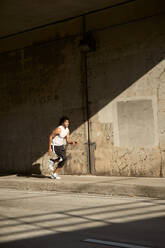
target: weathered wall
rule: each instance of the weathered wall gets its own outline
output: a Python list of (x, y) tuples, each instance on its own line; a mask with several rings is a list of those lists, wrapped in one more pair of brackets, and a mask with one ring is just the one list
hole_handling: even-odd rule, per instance
[[(142, 9), (142, 5), (118, 8), (117, 10), (110, 10), (86, 16), (86, 30), (91, 31), (96, 41), (96, 50), (87, 54), (88, 107), (90, 116), (90, 134), (91, 142), (96, 142), (96, 149), (91, 148), (92, 172), (97, 175), (148, 176), (165, 176), (165, 143), (164, 139), (165, 121), (164, 111), (165, 103), (165, 16), (161, 14), (148, 18), (143, 17), (152, 15), (155, 10), (155, 5), (151, 3), (149, 8)], [(44, 174), (49, 173), (47, 166), (48, 135), (57, 124), (61, 115), (68, 115), (71, 119), (71, 128), (73, 139), (77, 139), (80, 143), (75, 147), (67, 146), (68, 162), (62, 173), (73, 174), (87, 174), (88, 170), (87, 157), (87, 142), (86, 103), (83, 60), (79, 45), (82, 35), (82, 17), (41, 30), (23, 34), (19, 37), (11, 37), (6, 41), (1, 41), (1, 52), (5, 52), (0, 55), (0, 137), (1, 141), (0, 158), (0, 172), (12, 173), (30, 172), (32, 164), (39, 165)], [(162, 8), (159, 5), (158, 12)]]
[[(1, 167), (1, 171), (12, 172), (30, 172), (32, 164), (44, 165), (45, 168), (41, 168), (46, 174), (47, 166), (47, 157), (45, 154), (48, 150), (48, 138), (50, 133), (58, 124), (59, 118), (63, 115), (68, 115), (71, 120), (71, 131), (74, 130), (73, 138), (78, 139), (81, 144), (86, 138), (84, 111), (84, 95), (83, 85), (81, 81), (81, 58), (78, 46), (79, 39), (73, 37), (71, 38), (57, 40), (52, 43), (44, 44), (27, 48), (6, 54), (0, 56), (1, 66), (1, 80), (0, 89), (1, 95), (0, 99), (1, 137), (1, 142), (2, 146), (0, 151)], [(87, 169), (86, 165), (87, 163), (86, 147), (79, 145), (77, 149), (68, 147), (68, 152), (73, 149), (71, 156), (69, 155), (67, 171), (78, 173), (86, 173)], [(75, 155), (72, 160), (73, 153)], [(72, 162), (72, 167), (69, 166)]]
[(96, 148), (92, 155), (95, 159), (95, 164), (93, 164), (93, 170), (95, 174), (110, 175), (143, 176), (158, 176), (164, 175), (165, 162), (163, 157), (164, 155), (164, 104), (165, 96), (164, 92), (165, 76), (165, 33), (164, 29), (165, 23), (164, 15), (137, 22), (128, 24), (114, 28), (96, 31), (94, 33), (98, 46), (96, 52), (88, 55), (88, 73), (89, 95), (91, 121), (90, 125), (92, 142), (96, 142)]

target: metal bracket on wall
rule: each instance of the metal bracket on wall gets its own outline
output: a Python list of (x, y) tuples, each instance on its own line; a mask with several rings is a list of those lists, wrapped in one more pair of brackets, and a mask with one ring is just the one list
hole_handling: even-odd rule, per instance
[(95, 51), (96, 49), (96, 42), (92, 33), (93, 32), (86, 32), (88, 33), (84, 33), (83, 38), (84, 39), (80, 40), (80, 44), (79, 45), (81, 49), (82, 52), (88, 52)]
[(96, 151), (96, 142), (91, 142), (90, 145), (94, 151), (95, 149)]
[(96, 149), (96, 143), (95, 142), (91, 142), (90, 145), (90, 155), (91, 169), (91, 173), (94, 174), (95, 174), (95, 156), (94, 152)]
[(95, 157), (94, 152), (96, 149), (96, 142), (89, 142), (91, 143), (85, 142), (84, 145), (87, 145), (90, 152), (90, 169), (89, 173), (91, 174), (95, 174)]

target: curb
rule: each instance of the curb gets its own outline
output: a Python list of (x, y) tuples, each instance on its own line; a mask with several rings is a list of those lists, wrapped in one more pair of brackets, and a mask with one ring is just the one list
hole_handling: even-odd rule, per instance
[(79, 193), (96, 194), (110, 196), (114, 195), (115, 196), (128, 196), (145, 197), (154, 198), (165, 199), (165, 186), (152, 186), (135, 184), (127, 184), (108, 182), (101, 182), (97, 181), (94, 183), (86, 182), (79, 180), (79, 182), (75, 181), (65, 181), (65, 177), (63, 180), (55, 180), (45, 179), (19, 178), (20, 177), (13, 179), (14, 178), (0, 180), (0, 188), (13, 189), (19, 190), (38, 191), (51, 191), (62, 192)]

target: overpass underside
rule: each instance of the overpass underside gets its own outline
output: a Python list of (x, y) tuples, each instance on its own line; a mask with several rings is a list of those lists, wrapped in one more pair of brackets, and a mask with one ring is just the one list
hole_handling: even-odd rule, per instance
[[(64, 0), (57, 4), (51, 4), (44, 7), (40, 3), (30, 12), (26, 12), (29, 6), (19, 5), (10, 9), (5, 5), (1, 23), (0, 42), (0, 137), (1, 141), (0, 158), (0, 173), (31, 173), (32, 169), (39, 168), (43, 174), (49, 174), (47, 154), (49, 133), (56, 127), (61, 116), (66, 115), (71, 119), (71, 137), (79, 142), (75, 147), (67, 146), (68, 161), (62, 171), (63, 174), (85, 174), (119, 176), (131, 176), (164, 177), (165, 173), (165, 4), (163, 0), (156, 1), (152, 0), (114, 1), (102, 1), (102, 5), (96, 0), (85, 5), (73, 2), (69, 6)], [(18, 10), (25, 11), (18, 15)], [(11, 20), (10, 16), (16, 18)]]

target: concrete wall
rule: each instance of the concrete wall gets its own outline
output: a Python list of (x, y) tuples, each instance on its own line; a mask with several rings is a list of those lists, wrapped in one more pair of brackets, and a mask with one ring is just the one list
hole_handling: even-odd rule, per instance
[(165, 45), (165, 34), (164, 30), (165, 22), (165, 17), (157, 17), (125, 25), (111, 29), (100, 30), (95, 32), (98, 46), (96, 52), (88, 55), (88, 73), (90, 112), (91, 112), (91, 136), (92, 142), (96, 142), (96, 150), (94, 150), (95, 163), (93, 169), (96, 174), (109, 175), (150, 176), (157, 176), (164, 175), (164, 161), (163, 157), (164, 149), (164, 125), (165, 121), (164, 117), (164, 108), (163, 104), (165, 97), (163, 88), (165, 83)]
[[(97, 145), (91, 147), (92, 173), (98, 175), (145, 176), (153, 176), (157, 177), (165, 175), (165, 144), (164, 140), (165, 120), (164, 112), (165, 108), (165, 29), (165, 16), (160, 14), (161, 6), (155, 6), (154, 1), (150, 1), (150, 7), (142, 9), (143, 0), (135, 4), (86, 16), (86, 30), (91, 32), (96, 41), (96, 51), (87, 53), (87, 81), (88, 87), (86, 92), (85, 86), (84, 56), (81, 52), (79, 45), (82, 35), (82, 17), (39, 30), (23, 34), (18, 37), (12, 37), (5, 41), (1, 40), (0, 71), (0, 137), (1, 141), (0, 160), (0, 171), (8, 173), (13, 172), (30, 172), (32, 164), (38, 165), (44, 174), (48, 174), (47, 163), (48, 137), (51, 131), (58, 123), (58, 119), (64, 114), (71, 117), (71, 129), (73, 138), (79, 140), (79, 145), (75, 147), (67, 146), (68, 162), (62, 173), (71, 174), (87, 174), (88, 170), (87, 155), (87, 147), (86, 143), (88, 138), (86, 117), (87, 107), (90, 115), (90, 140)], [(86, 106), (86, 93), (88, 94), (88, 106)]]
[[(36, 46), (32, 46), (16, 51), (3, 54), (0, 56), (1, 66), (1, 79), (0, 90), (1, 94), (0, 101), (1, 110), (0, 114), (1, 118), (1, 142), (2, 146), (0, 151), (1, 167), (2, 172), (31, 172), (31, 165), (35, 166), (39, 166), (43, 173), (47, 173), (47, 160), (48, 142), (49, 136), (52, 131), (57, 125), (61, 116), (66, 115), (70, 117), (71, 121), (71, 131), (75, 130), (72, 137), (79, 140), (80, 144), (83, 144), (86, 139), (86, 132), (84, 104), (84, 87), (81, 78), (81, 54), (78, 46), (79, 42), (79, 37), (62, 38), (50, 43), (45, 43)], [(75, 170), (77, 174), (87, 174), (87, 151), (84, 145), (79, 145), (77, 149), (68, 147), (68, 163), (65, 171), (71, 173)]]

